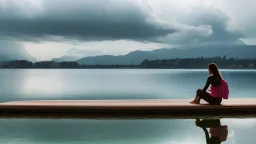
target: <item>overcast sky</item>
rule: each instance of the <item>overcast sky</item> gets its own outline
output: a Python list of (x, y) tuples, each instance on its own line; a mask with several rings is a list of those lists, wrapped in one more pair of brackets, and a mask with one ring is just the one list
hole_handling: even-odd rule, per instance
[(213, 44), (217, 43), (226, 44), (256, 44), (256, 31), (254, 28), (256, 21), (255, 11), (256, 1), (252, 0), (0, 0), (0, 48), (5, 54), (16, 50), (15, 54), (20, 51), (22, 55), (27, 55), (26, 52), (40, 60), (48, 60), (52, 58), (67, 55), (82, 57), (108, 54), (115, 55), (123, 55), (135, 50), (150, 50), (187, 44)]

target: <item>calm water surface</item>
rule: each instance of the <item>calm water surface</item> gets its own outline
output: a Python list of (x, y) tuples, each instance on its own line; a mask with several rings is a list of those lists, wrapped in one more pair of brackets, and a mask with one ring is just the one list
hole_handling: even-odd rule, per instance
[[(196, 89), (203, 87), (208, 76), (206, 70), (0, 70), (0, 102), (19, 100), (31, 100), (48, 99), (52, 100), (65, 99), (74, 99), (78, 100), (83, 99), (175, 99), (193, 98), (195, 94)], [(56, 120), (50, 119), (0, 119), (0, 143), (7, 144), (202, 144), (206, 143), (204, 131), (195, 125), (195, 120), (169, 119), (147, 119), (121, 120), (65, 119)], [(225, 79), (228, 80), (230, 87), (230, 97), (237, 98), (255, 98), (256, 71), (249, 71), (235, 70), (237, 71), (224, 70), (222, 72)], [(229, 133), (225, 144), (254, 144), (256, 140), (255, 136), (256, 130), (256, 119), (237, 119), (221, 119), (221, 125), (227, 125)]]
[[(0, 143), (7, 144), (206, 144), (206, 138), (203, 130), (195, 125), (195, 120), (163, 120), (159, 119), (149, 120), (67, 120), (48, 120), (16, 119), (1, 119), (0, 122), (1, 126), (0, 133)], [(223, 144), (254, 144), (256, 139), (255, 137), (256, 129), (256, 119), (221, 119), (221, 125), (228, 125), (228, 134), (227, 139)]]
[[(161, 99), (181, 99), (194, 97), (196, 89), (204, 86), (208, 75), (206, 70), (0, 70), (0, 101), (27, 100), (48, 99), (52, 100), (59, 99), (74, 99), (78, 100), (83, 99)], [(256, 91), (255, 87), (256, 83), (256, 71), (223, 70), (222, 72), (225, 79), (228, 80), (230, 87), (230, 97), (237, 98), (254, 98)]]

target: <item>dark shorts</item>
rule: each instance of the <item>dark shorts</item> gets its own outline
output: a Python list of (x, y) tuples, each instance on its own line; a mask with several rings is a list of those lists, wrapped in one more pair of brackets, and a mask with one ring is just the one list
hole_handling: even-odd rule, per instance
[(222, 101), (222, 98), (218, 98), (211, 96), (212, 95), (208, 92), (202, 92), (201, 93), (202, 89), (198, 89), (197, 91), (197, 95), (199, 95), (201, 99), (205, 100), (207, 102), (211, 105), (220, 105)]

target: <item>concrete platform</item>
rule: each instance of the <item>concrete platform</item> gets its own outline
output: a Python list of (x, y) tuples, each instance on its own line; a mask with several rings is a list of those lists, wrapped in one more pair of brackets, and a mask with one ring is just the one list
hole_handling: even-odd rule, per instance
[(214, 106), (209, 105), (205, 103), (198, 105), (191, 104), (188, 102), (192, 100), (72, 100), (50, 101), (20, 101), (14, 102), (0, 103), (0, 117), (4, 118), (9, 117), (17, 117), (40, 118), (123, 118), (168, 118), (187, 118), (220, 117), (256, 117), (256, 99), (231, 99), (226, 101), (223, 101), (222, 105)]

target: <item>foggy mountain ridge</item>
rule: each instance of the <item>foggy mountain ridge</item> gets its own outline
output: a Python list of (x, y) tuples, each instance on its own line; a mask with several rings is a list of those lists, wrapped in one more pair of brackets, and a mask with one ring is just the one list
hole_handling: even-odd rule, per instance
[(105, 65), (120, 64), (125, 65), (136, 64), (140, 64), (143, 60), (148, 59), (148, 60), (163, 59), (184, 58), (208, 57), (221, 56), (227, 56), (227, 58), (231, 57), (244, 58), (256, 58), (256, 46), (254, 45), (212, 45), (210, 46), (193, 46), (187, 47), (173, 48), (164, 48), (151, 51), (133, 51), (126, 55), (116, 56), (106, 55), (89, 57), (85, 57), (78, 60), (79, 65), (80, 64), (91, 65)]

